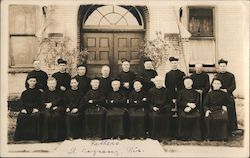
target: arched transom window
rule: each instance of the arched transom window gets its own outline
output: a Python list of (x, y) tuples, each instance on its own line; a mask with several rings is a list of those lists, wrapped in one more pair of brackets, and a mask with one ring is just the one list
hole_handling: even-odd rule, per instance
[(96, 10), (92, 10), (92, 13), (87, 17), (85, 22), (84, 23), (84, 27), (89, 27), (93, 26), (98, 27), (128, 27), (139, 28), (143, 28), (143, 22), (142, 17), (139, 11), (135, 7), (131, 6), (120, 6), (111, 5), (107, 6), (99, 6), (94, 9)]

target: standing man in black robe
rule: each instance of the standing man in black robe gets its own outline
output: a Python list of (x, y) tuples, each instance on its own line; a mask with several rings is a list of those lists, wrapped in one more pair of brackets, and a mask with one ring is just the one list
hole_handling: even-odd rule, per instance
[(42, 142), (59, 141), (64, 139), (65, 137), (65, 121), (64, 116), (65, 112), (65, 108), (62, 101), (63, 97), (62, 93), (60, 89), (56, 88), (57, 82), (55, 78), (51, 77), (49, 77), (47, 82), (48, 88), (48, 89), (43, 92), (43, 108), (41, 112), (41, 119), (42, 117), (41, 124), (42, 124), (41, 131), (42, 132), (41, 139)]
[(66, 106), (66, 125), (67, 139), (71, 140), (74, 138), (79, 138), (82, 136), (83, 120), (82, 113), (82, 109), (80, 106), (80, 102), (82, 98), (82, 94), (78, 88), (79, 83), (76, 78), (72, 78), (70, 81), (70, 84), (71, 88), (66, 91), (64, 95), (64, 103)]
[(108, 94), (110, 92), (111, 92), (112, 89), (111, 84), (111, 80), (109, 75), (110, 73), (110, 67), (106, 65), (104, 65), (101, 70), (101, 73), (102, 75), (100, 79), (100, 84), (99, 88), (103, 93), (105, 96), (106, 98)]
[(229, 131), (230, 135), (234, 136), (238, 129), (237, 121), (237, 117), (236, 113), (234, 97), (233, 92), (236, 88), (235, 76), (231, 73), (227, 71), (227, 67), (228, 61), (224, 60), (225, 59), (220, 59), (218, 62), (218, 71), (215, 77), (220, 78), (222, 82), (222, 85), (221, 90), (225, 91), (230, 97), (232, 101), (232, 105), (228, 107), (229, 123)]
[(70, 88), (70, 81), (71, 77), (66, 71), (66, 67), (67, 61), (66, 61), (62, 59), (58, 59), (57, 61), (59, 65), (59, 72), (54, 73), (52, 76), (53, 77), (57, 80), (57, 84), (58, 88), (64, 92)]
[(106, 100), (105, 101), (105, 96), (101, 90), (99, 88), (100, 82), (98, 77), (92, 79), (90, 84), (91, 84), (92, 89), (87, 92), (84, 98), (84, 103), (80, 103), (85, 106), (84, 107), (85, 111), (84, 112), (85, 124), (84, 133), (84, 137), (97, 138), (97, 139), (104, 138), (105, 118), (106, 110), (104, 107)]
[(41, 70), (41, 69), (40, 61), (38, 60), (34, 60), (33, 64), (34, 70), (28, 73), (25, 84), (25, 86), (27, 89), (29, 85), (28, 85), (27, 81), (30, 75), (31, 76), (35, 76), (37, 80), (37, 82), (36, 87), (42, 91), (46, 90), (47, 88), (47, 81), (48, 77), (47, 73)]
[(29, 75), (27, 79), (28, 88), (24, 91), (22, 93), (20, 100), (21, 110), (17, 118), (16, 130), (14, 135), (14, 139), (15, 141), (26, 140), (40, 140), (40, 112), (42, 104), (42, 93), (36, 86), (37, 80), (36, 82), (36, 77), (37, 76)]
[(177, 96), (177, 102), (178, 110), (179, 122), (178, 137), (183, 140), (200, 140), (201, 138), (200, 125), (200, 111), (199, 105), (200, 107), (199, 98), (199, 93), (192, 87), (193, 83), (193, 81), (190, 77), (186, 76), (184, 79), (184, 86), (186, 87), (179, 91), (178, 95)]
[(120, 85), (121, 87), (121, 83), (119, 79), (120, 78), (114, 78), (111, 83), (112, 87), (112, 91), (108, 94), (106, 107), (108, 111), (107, 110), (106, 119), (106, 128), (105, 137), (108, 138), (123, 138), (127, 136), (128, 129), (127, 122), (127, 108), (126, 110), (127, 104), (127, 96), (125, 92), (121, 90)]
[(127, 98), (129, 94), (133, 89), (132, 85), (133, 83), (133, 81), (136, 77), (135, 73), (131, 71), (130, 70), (130, 64), (129, 60), (125, 59), (123, 59), (122, 62), (122, 70), (118, 75), (119, 79), (120, 77), (121, 86), (123, 91), (126, 92)]
[(82, 94), (82, 96), (86, 96), (85, 95), (90, 89), (90, 79), (91, 78), (87, 77), (87, 65), (83, 64), (81, 64), (77, 66), (77, 75), (73, 78), (76, 78), (79, 82), (78, 88)]
[(173, 103), (172, 102), (169, 91), (165, 88), (163, 86), (164, 83), (163, 78), (159, 77), (161, 76), (156, 76), (154, 79), (155, 87), (151, 88), (149, 92), (149, 110), (150, 126), (149, 133), (152, 138), (157, 139), (170, 138), (172, 137), (171, 120), (172, 122), (171, 108)]
[(195, 65), (195, 71), (191, 76), (191, 77), (193, 81), (193, 88), (199, 93), (200, 97), (200, 110), (199, 108), (200, 114), (200, 118), (201, 130), (202, 136), (204, 139), (205, 133), (205, 124), (204, 119), (205, 113), (204, 115), (203, 101), (210, 88), (210, 86), (209, 77), (207, 73), (203, 71), (203, 64), (198, 63), (196, 64)]
[(148, 93), (149, 89), (151, 89), (153, 86), (154, 88), (154, 83), (152, 81), (153, 78), (158, 75), (156, 71), (155, 71), (153, 67), (152, 60), (150, 58), (146, 58), (148, 59), (145, 59), (144, 64), (144, 69), (141, 74), (141, 75), (144, 80), (144, 82), (143, 89), (147, 91)]

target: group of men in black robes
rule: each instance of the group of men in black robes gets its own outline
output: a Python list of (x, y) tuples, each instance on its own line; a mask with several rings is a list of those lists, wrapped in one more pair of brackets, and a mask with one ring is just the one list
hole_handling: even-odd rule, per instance
[(130, 63), (126, 59), (122, 61), (122, 71), (111, 79), (109, 75), (110, 71), (110, 67), (106, 65), (102, 67), (101, 74), (103, 76), (90, 79), (87, 75), (87, 65), (83, 64), (77, 66), (77, 75), (72, 77), (66, 72), (67, 62), (62, 59), (58, 59), (59, 71), (48, 77), (46, 73), (40, 69), (40, 65), (39, 61), (34, 61), (34, 70), (28, 74), (25, 85), (26, 89), (21, 96), (21, 104), (22, 108), (18, 116), (16, 130), (14, 138), (16, 140), (37, 139), (43, 142), (52, 141), (58, 141), (66, 139), (85, 138), (103, 139), (104, 138), (144, 138), (148, 136), (155, 139), (162, 139), (166, 138), (187, 140), (216, 139), (226, 139), (238, 129), (235, 108), (234, 98), (232, 93), (236, 88), (234, 75), (226, 70), (227, 62), (222, 59), (218, 61), (219, 69), (212, 82), (211, 91), (208, 73), (204, 73), (202, 64), (196, 64), (194, 73), (190, 76), (185, 76), (185, 73), (178, 69), (178, 58), (170, 57), (171, 70), (165, 75), (165, 88), (163, 78), (159, 76), (153, 68), (152, 60), (146, 59), (144, 63), (144, 70), (140, 73), (135, 73), (130, 70)]

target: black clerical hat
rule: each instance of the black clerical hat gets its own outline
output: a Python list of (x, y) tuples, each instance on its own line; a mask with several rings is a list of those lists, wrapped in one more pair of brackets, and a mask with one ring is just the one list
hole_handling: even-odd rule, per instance
[(100, 80), (100, 77), (96, 76), (91, 79), (92, 80)]
[(67, 61), (62, 59), (63, 58), (59, 58), (57, 61), (58, 64), (67, 64)]
[(222, 57), (218, 62), (218, 64), (224, 63), (227, 64), (228, 62), (228, 61), (223, 59)]
[(169, 58), (170, 63), (172, 61), (178, 61), (179, 59), (172, 56), (172, 57)]
[(122, 58), (121, 60), (122, 64), (124, 62), (129, 62), (131, 61), (125, 58)]
[(33, 74), (29, 74), (27, 77), (27, 81), (28, 80), (32, 78), (38, 79), (37, 78), (37, 76)]
[(136, 76), (136, 77), (133, 81), (133, 83), (137, 81), (138, 81), (142, 84), (143, 84), (143, 80), (142, 76)]
[(87, 65), (85, 64), (79, 64), (78, 63), (77, 68), (80, 67), (85, 67), (86, 69)]
[(120, 78), (118, 76), (114, 76), (111, 80), (112, 81), (120, 81)]
[(153, 61), (148, 57), (147, 56), (144, 60), (144, 62), (150, 61), (151, 62)]

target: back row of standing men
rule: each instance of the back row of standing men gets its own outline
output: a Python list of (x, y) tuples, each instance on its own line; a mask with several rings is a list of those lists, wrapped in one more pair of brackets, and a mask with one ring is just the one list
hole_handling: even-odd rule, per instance
[[(161, 139), (167, 137), (185, 139), (199, 139), (203, 138), (214, 139), (224, 139), (238, 129), (237, 122), (234, 99), (232, 93), (236, 87), (234, 75), (226, 70), (228, 62), (222, 59), (218, 61), (219, 69), (212, 82), (211, 92), (210, 88), (209, 75), (203, 71), (202, 64), (195, 64), (196, 71), (190, 76), (185, 76), (184, 72), (178, 69), (178, 59), (170, 56), (171, 70), (166, 74), (165, 81), (166, 88), (163, 87), (163, 80), (153, 68), (151, 59), (146, 59), (144, 63), (144, 69), (141, 74), (136, 74), (130, 70), (130, 64), (128, 60), (122, 60), (122, 71), (115, 77), (111, 79), (109, 76), (110, 69), (107, 65), (102, 67), (102, 77), (90, 79), (86, 76), (87, 72), (87, 65), (78, 65), (77, 74), (73, 79), (66, 71), (67, 63), (64, 59), (58, 59), (60, 70), (49, 77), (45, 72), (41, 70), (39, 61), (34, 61), (34, 70), (28, 74), (25, 85), (27, 89), (22, 93), (21, 100), (22, 108), (17, 121), (17, 126), (14, 140), (29, 139), (36, 139), (38, 136), (42, 141), (55, 140), (63, 140), (65, 133), (68, 138), (87, 137), (99, 137), (103, 138), (124, 137), (145, 137), (148, 132), (152, 138)], [(62, 130), (65, 126), (67, 131)], [(174, 117), (178, 115), (178, 120)]]

